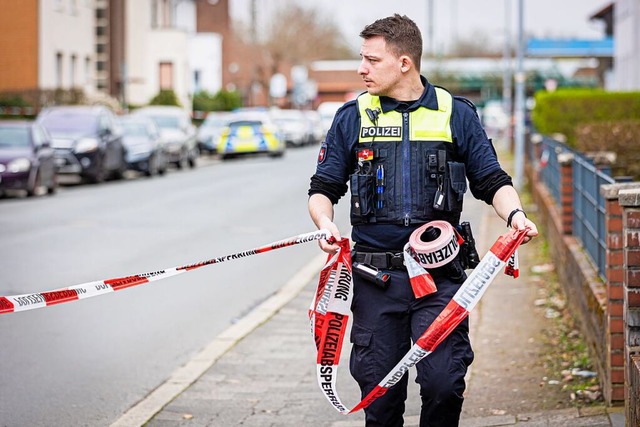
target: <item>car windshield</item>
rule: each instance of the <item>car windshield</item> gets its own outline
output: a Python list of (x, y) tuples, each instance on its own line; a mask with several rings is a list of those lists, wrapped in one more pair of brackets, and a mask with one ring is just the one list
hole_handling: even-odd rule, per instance
[(46, 115), (42, 118), (41, 122), (51, 134), (62, 133), (70, 133), (74, 134), (78, 133), (91, 133), (96, 131), (98, 122), (97, 116), (90, 114), (61, 112)]
[(230, 122), (229, 127), (233, 128), (244, 126), (249, 126), (258, 127), (262, 125), (262, 122), (257, 120), (242, 120), (238, 121)]
[(4, 148), (21, 147), (25, 147), (29, 146), (29, 132), (28, 128), (16, 127), (0, 127), (0, 147)]
[(130, 136), (147, 136), (147, 129), (146, 125), (142, 123), (128, 122), (123, 122), (122, 125), (125, 135)]
[(216, 127), (221, 127), (226, 125), (228, 121), (228, 119), (224, 117), (214, 117), (208, 116), (204, 123), (203, 122), (203, 127), (211, 128)]
[(174, 116), (162, 115), (152, 116), (152, 118), (156, 123), (158, 127), (166, 129), (169, 128), (180, 128), (180, 121), (179, 117)]

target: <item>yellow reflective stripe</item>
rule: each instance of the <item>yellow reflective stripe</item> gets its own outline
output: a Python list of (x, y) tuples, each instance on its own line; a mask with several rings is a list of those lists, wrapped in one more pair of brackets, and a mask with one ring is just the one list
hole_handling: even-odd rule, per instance
[(385, 114), (379, 113), (378, 116), (377, 127), (369, 118), (366, 111), (368, 109), (375, 111), (377, 107), (381, 112), (380, 98), (365, 93), (358, 98), (358, 103), (361, 119), (361, 125), (359, 133), (359, 143), (369, 143), (374, 141), (379, 142), (387, 142), (398, 141), (401, 139), (402, 125), (402, 114), (396, 111), (391, 111)]
[[(435, 111), (422, 107), (409, 114), (410, 141), (436, 141), (453, 142), (450, 122), (453, 100), (452, 96), (445, 90), (435, 87), (439, 110)], [(377, 127), (369, 120), (366, 110), (380, 108), (380, 102), (379, 97), (364, 93), (358, 99), (358, 106), (361, 118), (361, 126), (359, 134), (359, 143), (396, 141), (400, 139), (394, 129), (398, 127), (402, 128), (402, 114), (396, 111), (391, 111), (387, 113), (378, 115)]]

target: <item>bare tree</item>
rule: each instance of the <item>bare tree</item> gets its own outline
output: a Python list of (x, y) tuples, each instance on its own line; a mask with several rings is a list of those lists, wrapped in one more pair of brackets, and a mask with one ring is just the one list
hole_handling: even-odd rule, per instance
[(355, 53), (348, 47), (340, 30), (331, 17), (313, 8), (307, 8), (294, 4), (288, 4), (275, 12), (266, 31), (265, 38), (265, 47), (275, 64), (283, 61), (295, 64), (307, 64), (314, 60), (355, 58)]
[(486, 34), (476, 31), (469, 38), (459, 39), (453, 44), (450, 50), (449, 56), (456, 57), (498, 57), (502, 55), (502, 47), (493, 46)]

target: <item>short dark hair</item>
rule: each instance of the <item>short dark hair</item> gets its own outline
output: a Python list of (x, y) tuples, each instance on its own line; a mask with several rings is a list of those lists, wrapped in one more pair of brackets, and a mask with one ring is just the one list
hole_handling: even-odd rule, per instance
[(420, 71), (420, 63), (422, 55), (422, 38), (420, 30), (413, 20), (404, 15), (394, 14), (395, 15), (379, 19), (368, 25), (361, 31), (360, 36), (364, 39), (380, 36), (382, 36), (390, 50), (397, 56), (406, 55), (410, 56), (418, 71)]

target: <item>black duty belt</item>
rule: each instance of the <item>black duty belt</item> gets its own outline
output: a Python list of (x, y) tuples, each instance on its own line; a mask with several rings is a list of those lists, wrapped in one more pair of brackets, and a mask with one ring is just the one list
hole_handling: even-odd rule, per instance
[(402, 252), (363, 252), (355, 250), (352, 254), (353, 261), (370, 265), (379, 269), (384, 269), (391, 270), (395, 269), (400, 270), (406, 270), (406, 267), (404, 263), (404, 257)]

